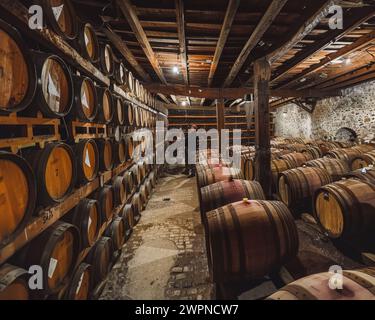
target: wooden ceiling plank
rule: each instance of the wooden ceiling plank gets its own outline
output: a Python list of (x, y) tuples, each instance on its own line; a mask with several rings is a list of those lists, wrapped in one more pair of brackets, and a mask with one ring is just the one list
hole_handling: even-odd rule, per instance
[(243, 66), (252, 50), (254, 49), (265, 33), (269, 28), (272, 24), (288, 0), (273, 0), (265, 13), (258, 24), (243, 48), (240, 54), (237, 58), (228, 76), (224, 82), (223, 87), (227, 87), (231, 85), (237, 75)]
[(279, 87), (279, 88), (283, 88), (289, 86), (298, 81), (302, 79), (308, 75), (312, 73), (320, 70), (326, 66), (330, 62), (343, 57), (362, 48), (372, 42), (375, 42), (375, 31), (362, 37), (353, 43), (346, 46), (336, 52), (330, 54), (323, 59), (318, 63), (312, 65), (308, 68), (300, 73), (298, 75)]
[(271, 84), (278, 80), (295, 67), (318, 52), (323, 50), (327, 47), (333, 42), (343, 37), (348, 33), (352, 31), (359, 26), (369, 19), (374, 16), (374, 11), (366, 9), (367, 11), (363, 10), (359, 18), (355, 16), (350, 17), (346, 17), (347, 27), (343, 30), (338, 29), (334, 30), (321, 40), (311, 46), (306, 48), (289, 61), (283, 64), (282, 67), (277, 70), (277, 74), (272, 78)]
[(185, 28), (185, 24), (184, 5), (182, 0), (175, 0), (176, 13), (177, 21), (177, 25), (179, 41), (179, 51), (181, 62), (183, 66), (183, 71), (184, 81), (186, 85), (189, 85), (189, 76), (188, 63), (187, 48), (186, 43)]
[(235, 17), (240, 4), (240, 0), (230, 0), (227, 8), (219, 39), (216, 46), (214, 57), (212, 61), (208, 78), (208, 84), (209, 88), (212, 85), (213, 79), (221, 57), (224, 47), (226, 43)]
[(167, 81), (160, 66), (156, 56), (152, 48), (137, 16), (133, 6), (130, 0), (117, 0), (117, 3), (123, 14), (127, 20), (136, 37), (149, 61), (162, 83), (167, 84)]

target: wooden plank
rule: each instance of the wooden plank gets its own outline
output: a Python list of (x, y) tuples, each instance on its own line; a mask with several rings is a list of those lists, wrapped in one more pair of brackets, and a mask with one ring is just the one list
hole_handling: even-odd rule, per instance
[(367, 34), (359, 39), (353, 43), (344, 47), (336, 52), (331, 53), (323, 59), (318, 63), (312, 65), (308, 68), (301, 72), (296, 76), (289, 80), (284, 84), (277, 88), (283, 88), (287, 86), (290, 86), (297, 82), (308, 75), (312, 73), (320, 70), (326, 66), (330, 62), (345, 56), (360, 49), (369, 44), (375, 42), (375, 31)]
[(110, 85), (110, 81), (108, 77), (104, 76), (95, 66), (81, 56), (78, 52), (51, 30), (47, 28), (31, 30), (28, 25), (29, 17), (28, 10), (19, 0), (0, 0), (0, 11), (4, 10), (4, 14), (6, 12), (10, 14), (14, 23), (14, 26), (19, 28), (34, 40), (42, 44), (51, 50), (61, 55), (72, 64), (80, 70), (89, 74), (99, 81), (108, 86)]
[(135, 70), (144, 81), (151, 81), (151, 78), (139, 63), (121, 37), (119, 36), (114, 32), (107, 26), (107, 27), (103, 28), (103, 31), (108, 38), (128, 62)]
[(267, 199), (271, 199), (272, 194), (271, 189), (271, 183), (272, 179), (271, 174), (271, 161), (270, 138), (270, 119), (269, 96), (270, 95), (269, 88), (269, 83), (271, 75), (271, 67), (266, 58), (258, 60), (254, 63), (254, 89), (255, 119), (256, 141), (255, 170), (255, 176), (257, 181), (261, 184), (267, 198)]
[[(179, 85), (166, 85), (151, 83), (143, 86), (150, 92), (168, 95), (186, 96), (199, 98), (214, 99), (220, 98), (235, 99), (242, 97), (247, 94), (254, 94), (254, 89), (250, 87), (230, 88), (208, 88)], [(301, 90), (280, 89), (276, 90), (271, 90), (271, 96), (278, 97), (319, 97), (340, 96), (342, 92), (338, 91), (310, 90)]]
[(179, 41), (179, 52), (182, 65), (183, 65), (184, 71), (183, 70), (184, 81), (186, 85), (189, 85), (189, 74), (188, 63), (187, 48), (186, 43), (185, 28), (185, 24), (184, 5), (182, 0), (175, 0), (176, 12), (177, 21), (177, 25)]
[(237, 75), (243, 66), (251, 52), (256, 46), (262, 38), (265, 33), (272, 24), (275, 19), (278, 15), (288, 0), (273, 0), (265, 13), (243, 48), (240, 54), (237, 58), (233, 66), (224, 82), (223, 87), (227, 87), (231, 85)]
[[(217, 43), (214, 56), (212, 61), (208, 78), (208, 86), (211, 87), (213, 79), (220, 60), (220, 58), (227, 40), (231, 29), (231, 27), (238, 9), (241, 0), (230, 0), (227, 8), (226, 13), (220, 34), (219, 39)], [(205, 102), (203, 101), (202, 105)]]
[(132, 4), (129, 0), (116, 0), (117, 3), (123, 14), (127, 20), (137, 39), (155, 72), (163, 84), (167, 84), (166, 79), (160, 66), (157, 58), (149, 42), (142, 26), (140, 22)]
[(221, 98), (216, 100), (216, 113), (217, 127), (219, 138), (219, 148), (220, 152), (222, 151), (222, 147), (221, 142), (222, 144), (221, 134), (221, 130), (225, 128), (225, 119), (224, 115), (225, 105), (224, 99)]

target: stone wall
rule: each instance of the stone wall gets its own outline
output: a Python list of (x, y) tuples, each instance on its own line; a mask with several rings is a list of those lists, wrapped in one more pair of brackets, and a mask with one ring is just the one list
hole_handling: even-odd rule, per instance
[(336, 138), (336, 135), (341, 128), (348, 128), (355, 131), (359, 139), (364, 140), (371, 140), (375, 138), (375, 81), (344, 90), (343, 96), (325, 99), (321, 99), (318, 103), (312, 115), (293, 104), (290, 104), (278, 109), (275, 113), (275, 132), (276, 136), (287, 136), (318, 139), (323, 138), (335, 140), (339, 138), (339, 134)]

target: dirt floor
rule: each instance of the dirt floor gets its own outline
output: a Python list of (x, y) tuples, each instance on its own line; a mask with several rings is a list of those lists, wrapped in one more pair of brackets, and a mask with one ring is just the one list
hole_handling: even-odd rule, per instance
[(312, 216), (304, 213), (296, 222), (299, 234), (300, 247), (298, 257), (283, 267), (276, 277), (267, 277), (256, 284), (243, 282), (224, 286), (210, 284), (204, 240), (204, 232), (200, 220), (195, 178), (188, 178), (177, 171), (170, 171), (161, 178), (144, 212), (129, 241), (125, 244), (122, 254), (109, 275), (107, 283), (100, 299), (213, 299), (218, 298), (261, 299), (268, 296), (287, 283), (296, 279), (315, 273), (328, 271), (331, 266), (337, 265), (345, 269), (353, 269), (363, 267), (359, 254), (354, 250), (344, 250), (338, 244), (333, 242), (321, 232)]

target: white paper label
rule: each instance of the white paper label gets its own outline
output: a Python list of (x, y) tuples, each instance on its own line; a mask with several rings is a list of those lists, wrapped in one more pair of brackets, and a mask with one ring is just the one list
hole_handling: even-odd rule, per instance
[(82, 273), (82, 274), (79, 281), (78, 286), (77, 284), (76, 294), (78, 294), (80, 289), (81, 288), (84, 276), (84, 273)]
[(56, 20), (58, 21), (60, 17), (64, 7), (64, 4), (61, 5), (56, 7), (52, 7), (52, 10)]
[(88, 222), (88, 228), (89, 230), (92, 223), (92, 220), (90, 216), (89, 215)]
[(85, 44), (88, 45), (90, 42), (89, 37), (88, 39), (86, 32), (84, 35)]
[(60, 93), (58, 91), (52, 78), (50, 74), (48, 76), (48, 93), (53, 96), (58, 97), (60, 97)]
[(362, 171), (362, 173), (366, 174), (367, 173), (367, 169), (365, 168), (363, 168)]
[(123, 68), (120, 68), (120, 76), (122, 80), (124, 76), (124, 72)]
[(82, 97), (82, 105), (87, 109), (89, 109), (88, 102), (86, 94), (86, 93), (84, 90)]
[(86, 150), (85, 160), (85, 164), (89, 167), (91, 168), (91, 165), (89, 155), (88, 150)]
[(50, 257), (50, 261), (48, 271), (48, 277), (51, 278), (52, 278), (56, 268), (58, 261), (57, 259), (51, 258)]

